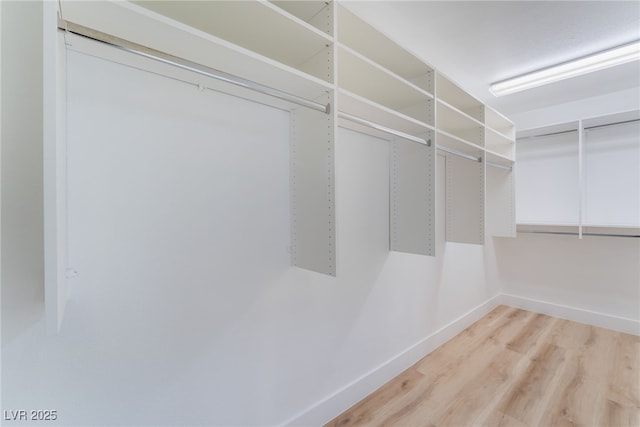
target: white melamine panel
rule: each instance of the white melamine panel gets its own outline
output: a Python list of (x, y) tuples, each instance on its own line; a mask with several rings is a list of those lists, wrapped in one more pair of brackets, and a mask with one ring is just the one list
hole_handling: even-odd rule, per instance
[(333, 2), (321, 0), (270, 0), (270, 2), (298, 18), (310, 24), (329, 35), (333, 35)]
[(568, 225), (577, 225), (579, 221), (579, 187), (578, 140), (576, 131), (560, 134), (520, 139), (517, 143), (517, 167), (515, 171), (517, 193), (516, 204), (516, 213), (517, 223)]
[(44, 272), (46, 313), (49, 333), (56, 333), (60, 330), (62, 323), (69, 292), (69, 280), (67, 276), (67, 226), (66, 123), (66, 50), (63, 31), (57, 31), (57, 6), (53, 3), (44, 3), (43, 12), (45, 38), (43, 61), (44, 76), (43, 87), (43, 152), (44, 202), (44, 252), (45, 268)]
[(514, 173), (510, 170), (493, 167), (487, 165), (485, 170), (486, 182), (485, 195), (486, 193), (485, 212), (486, 232), (487, 236), (515, 237), (516, 233), (515, 220), (515, 200)]
[(423, 62), (362, 20), (344, 7), (338, 6), (338, 41), (363, 55), (397, 75), (430, 93), (433, 94), (433, 87), (434, 71)]
[(481, 123), (464, 114), (445, 103), (438, 101), (436, 103), (436, 126), (438, 130), (444, 131), (468, 142), (482, 147), (484, 143), (484, 128)]
[(489, 151), (485, 151), (484, 156), (485, 154), (485, 160), (487, 163), (487, 167), (496, 167), (501, 168), (499, 167), (508, 168), (513, 170), (515, 164), (515, 160), (509, 158)]
[(484, 105), (479, 101), (460, 88), (455, 84), (440, 74), (438, 73), (436, 77), (436, 95), (438, 99), (443, 101), (477, 120), (482, 122), (484, 118)]
[[(279, 12), (279, 8), (267, 2), (248, 1), (135, 1), (136, 4), (197, 29), (293, 67), (298, 68), (333, 40), (329, 36), (310, 25), (302, 25), (302, 21), (291, 19)], [(327, 81), (332, 81), (331, 76), (327, 78), (323, 74), (310, 73)]]
[(396, 251), (435, 256), (435, 160), (436, 156), (433, 131), (425, 137), (432, 142), (430, 146), (402, 140), (395, 140), (390, 143), (391, 152), (390, 169), (391, 194), (390, 207), (390, 249)]
[(497, 132), (490, 128), (485, 128), (485, 148), (493, 153), (511, 160), (515, 160), (515, 141), (506, 137), (501, 133)]
[(501, 114), (497, 112), (489, 107), (485, 105), (484, 108), (484, 122), (487, 127), (503, 135), (512, 141), (515, 137), (515, 125)]
[(446, 155), (446, 241), (451, 242), (479, 244), (484, 244), (484, 191), (485, 187), (484, 176), (484, 164), (453, 155)]
[(585, 214), (584, 225), (623, 226), (640, 226), (640, 122), (636, 122), (600, 127), (585, 130), (584, 145), (584, 156)]
[[(148, 9), (128, 2), (99, 2), (61, 1), (62, 19), (181, 58), (306, 98), (312, 99), (321, 95), (334, 86), (324, 79), (312, 76), (295, 68), (231, 43), (223, 39), (155, 13)], [(319, 53), (324, 54), (326, 47), (323, 43), (306, 60)], [(322, 75), (326, 74), (327, 70), (323, 68)]]
[[(292, 265), (330, 275), (336, 275), (335, 220), (334, 148), (334, 116), (304, 108), (298, 108), (291, 111), (291, 167)], [(330, 102), (329, 95), (322, 102)]]
[[(338, 77), (340, 87), (391, 109), (403, 112), (419, 121), (429, 124), (428, 102), (433, 98), (421, 90), (387, 71), (365, 57), (345, 46), (340, 46), (338, 52), (338, 62), (339, 66)], [(419, 107), (414, 109), (414, 105)]]
[(380, 125), (396, 130), (416, 136), (423, 134), (431, 129), (427, 124), (412, 117), (371, 101), (363, 97), (343, 89), (339, 90), (338, 104), (341, 112), (347, 113)]
[(456, 136), (439, 130), (437, 133), (437, 142), (438, 146), (448, 148), (453, 150), (471, 155), (475, 157), (480, 157), (483, 151), (482, 147), (471, 143)]

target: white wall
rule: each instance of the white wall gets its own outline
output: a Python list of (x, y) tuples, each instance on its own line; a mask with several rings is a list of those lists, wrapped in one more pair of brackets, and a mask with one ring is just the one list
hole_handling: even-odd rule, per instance
[(531, 129), (559, 123), (564, 123), (578, 120), (635, 110), (640, 109), (640, 87), (636, 87), (603, 95), (557, 105), (547, 108), (527, 111), (511, 115), (509, 118), (516, 124), (516, 129), (520, 130)]
[[(487, 311), (498, 290), (493, 275), (491, 247), (444, 243), (444, 160), (439, 158), (437, 258), (388, 252), (389, 146), (385, 141), (340, 129), (336, 144), (336, 179), (338, 278), (289, 267), (287, 248), (289, 236), (288, 166), (287, 112), (209, 92), (199, 93), (187, 85), (150, 74), (122, 80), (129, 73), (112, 64), (96, 65), (97, 58), (75, 58), (90, 71), (71, 88), (76, 108), (69, 111), (70, 257), (81, 273), (73, 282), (61, 334), (47, 337), (42, 300), (41, 225), (31, 219), (29, 232), (40, 245), (29, 253), (14, 252), (24, 235), (3, 233), (3, 266), (12, 255), (27, 265), (3, 282), (2, 409), (57, 409), (59, 425), (275, 425), (288, 422), (318, 425), (333, 417)], [(37, 155), (26, 159), (3, 145), (3, 160), (35, 183), (41, 178)], [(3, 222), (10, 194), (23, 194), (25, 182), (3, 178)], [(3, 18), (26, 24), (26, 19), (3, 4)], [(10, 285), (38, 293), (39, 298), (18, 298)], [(193, 98), (197, 94), (199, 117), (185, 111)], [(37, 45), (35, 39), (16, 40), (23, 50)], [(17, 101), (18, 93), (3, 93), (3, 104)], [(158, 87), (176, 99), (152, 98)], [(41, 221), (42, 207), (36, 203), (29, 212)], [(159, 129), (144, 127), (145, 122), (165, 121)], [(125, 105), (114, 100), (123, 93), (129, 96)], [(138, 109), (151, 98), (154, 109)], [(23, 80), (21, 75), (13, 74), (10, 85)], [(31, 318), (6, 307), (19, 307)], [(208, 131), (217, 138), (201, 140)], [(3, 48), (3, 65), (9, 55)], [(36, 93), (28, 98), (37, 105)], [(41, 141), (33, 137), (34, 150)], [(29, 214), (19, 218), (26, 225)]]
[[(519, 233), (516, 239), (495, 239), (495, 246), (499, 277), (503, 293), (517, 298), (504, 300), (511, 304), (522, 304), (527, 308), (631, 333), (640, 334), (640, 238), (587, 236), (580, 240), (575, 236), (527, 234)], [(530, 301), (518, 301), (523, 298)]]
[(2, 1), (1, 43), (2, 61), (2, 175), (1, 179), (2, 211), (2, 309), (3, 319), (10, 317), (16, 321), (2, 322), (3, 339), (17, 334), (37, 321), (43, 315), (43, 233), (42, 133), (42, 5), (38, 2), (22, 2)]
[[(514, 239), (495, 239), (495, 246), (501, 292), (512, 297), (502, 300), (508, 303), (584, 322), (640, 334), (640, 239), (620, 237), (598, 237), (588, 236), (581, 240), (574, 236), (520, 234)], [(510, 117), (520, 130), (640, 109), (640, 91), (636, 88), (542, 109), (525, 112)], [(516, 190), (516, 198), (521, 197), (523, 189), (521, 184)], [(541, 174), (549, 172), (540, 170)]]

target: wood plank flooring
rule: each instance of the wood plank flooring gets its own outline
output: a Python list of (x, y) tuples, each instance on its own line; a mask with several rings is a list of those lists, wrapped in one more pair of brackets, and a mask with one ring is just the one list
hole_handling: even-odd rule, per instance
[(551, 426), (640, 426), (640, 337), (504, 306), (500, 306), (470, 327), (363, 400), (327, 424), (332, 427), (363, 426), (510, 426), (516, 427)]

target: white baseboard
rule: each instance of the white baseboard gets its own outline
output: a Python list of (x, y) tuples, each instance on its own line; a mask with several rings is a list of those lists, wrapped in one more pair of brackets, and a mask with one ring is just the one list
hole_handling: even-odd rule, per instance
[(282, 424), (286, 426), (318, 426), (323, 425), (331, 420), (405, 370), (434, 350), (451, 339), (502, 303), (499, 295), (495, 297), (476, 307), (435, 332), (359, 378)]
[(635, 335), (640, 335), (640, 322), (633, 319), (625, 318), (568, 306), (507, 294), (501, 294), (497, 297), (500, 304), (506, 305), (556, 317), (622, 332)]

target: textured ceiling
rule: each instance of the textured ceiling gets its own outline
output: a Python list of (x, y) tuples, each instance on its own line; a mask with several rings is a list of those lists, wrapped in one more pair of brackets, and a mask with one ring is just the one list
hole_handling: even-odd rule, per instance
[(473, 95), (507, 115), (635, 87), (640, 90), (640, 61), (500, 98), (495, 97), (488, 91), (490, 83), (640, 39), (640, 1), (356, 1), (341, 3), (456, 82)]

